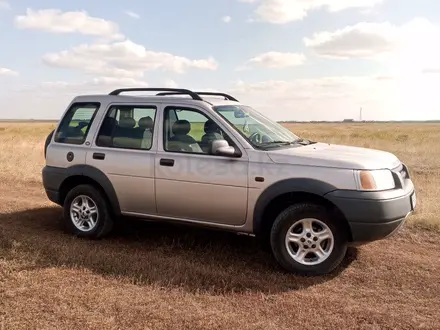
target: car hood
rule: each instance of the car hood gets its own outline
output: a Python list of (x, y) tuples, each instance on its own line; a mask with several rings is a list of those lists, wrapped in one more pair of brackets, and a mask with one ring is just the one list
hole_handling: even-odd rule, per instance
[(355, 169), (393, 169), (400, 165), (399, 159), (391, 153), (373, 149), (322, 143), (317, 143), (308, 145), (290, 148), (268, 151), (268, 155), (273, 162), (283, 164), (303, 165)]

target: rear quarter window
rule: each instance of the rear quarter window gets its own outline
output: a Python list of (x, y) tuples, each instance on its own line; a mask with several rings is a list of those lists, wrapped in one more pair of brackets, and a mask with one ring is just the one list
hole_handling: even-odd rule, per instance
[(84, 143), (85, 141), (91, 125), (100, 106), (100, 103), (74, 103), (66, 113), (59, 126), (55, 134), (54, 141), (58, 143), (75, 144), (79, 145)]

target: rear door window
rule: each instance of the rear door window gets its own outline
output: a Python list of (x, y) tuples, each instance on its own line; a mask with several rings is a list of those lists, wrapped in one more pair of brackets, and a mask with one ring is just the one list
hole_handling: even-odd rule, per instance
[(128, 106), (112, 106), (107, 113), (99, 131), (96, 141), (96, 146), (104, 147), (126, 149), (135, 149), (150, 150), (153, 143), (153, 135), (157, 109), (156, 106)]

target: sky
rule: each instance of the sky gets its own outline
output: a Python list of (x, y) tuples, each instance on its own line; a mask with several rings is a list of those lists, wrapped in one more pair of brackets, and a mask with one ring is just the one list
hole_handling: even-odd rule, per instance
[(108, 93), (114, 89), (125, 87), (175, 87), (226, 92), (275, 120), (340, 120), (348, 118), (359, 119), (360, 108), (363, 120), (421, 120), (440, 119), (440, 103), (438, 99), (440, 76), (440, 0), (197, 0), (127, 0), (119, 2), (77, 0), (72, 2), (57, 0), (0, 0), (0, 119), (58, 119), (74, 96), (82, 94)]

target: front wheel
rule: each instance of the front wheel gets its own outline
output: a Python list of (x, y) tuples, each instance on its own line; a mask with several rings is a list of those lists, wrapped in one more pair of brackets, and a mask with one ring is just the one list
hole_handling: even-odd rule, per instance
[(113, 219), (107, 201), (102, 192), (94, 187), (95, 186), (85, 184), (74, 187), (67, 195), (64, 202), (64, 215), (63, 217), (65, 228), (68, 232), (80, 237), (97, 238), (103, 237), (110, 232), (113, 227)]
[(347, 233), (343, 224), (336, 219), (334, 219), (325, 207), (318, 205), (305, 203), (291, 206), (278, 215), (272, 227), (270, 240), (273, 254), (281, 266), (288, 271), (300, 275), (313, 276), (331, 273), (342, 261), (346, 254), (347, 250)]

